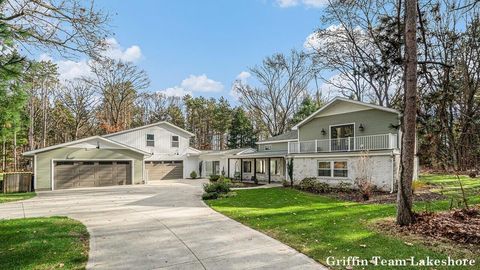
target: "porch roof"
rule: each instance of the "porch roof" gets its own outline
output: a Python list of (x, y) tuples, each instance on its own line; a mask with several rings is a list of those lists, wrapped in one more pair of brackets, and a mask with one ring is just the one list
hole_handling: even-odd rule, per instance
[(284, 157), (288, 155), (287, 151), (269, 151), (267, 152), (261, 152), (247, 153), (243, 153), (236, 156), (235, 158), (260, 158), (279, 157)]

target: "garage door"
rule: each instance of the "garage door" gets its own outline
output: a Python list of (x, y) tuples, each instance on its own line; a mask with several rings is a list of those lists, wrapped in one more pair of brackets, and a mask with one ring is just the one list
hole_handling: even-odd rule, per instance
[(145, 161), (145, 167), (147, 171), (148, 175), (148, 180), (158, 180), (179, 179), (183, 179), (183, 161)]
[(57, 161), (54, 165), (54, 181), (55, 189), (64, 189), (86, 187), (95, 187), (121, 185), (131, 184), (131, 165), (130, 161), (84, 161), (80, 162), (66, 161)]

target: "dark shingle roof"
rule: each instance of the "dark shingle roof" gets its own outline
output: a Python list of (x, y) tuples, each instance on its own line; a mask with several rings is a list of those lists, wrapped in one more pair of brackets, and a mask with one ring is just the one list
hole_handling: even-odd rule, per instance
[(279, 135), (260, 141), (258, 142), (260, 143), (276, 141), (290, 140), (294, 140), (298, 139), (298, 131), (296, 130), (291, 130)]

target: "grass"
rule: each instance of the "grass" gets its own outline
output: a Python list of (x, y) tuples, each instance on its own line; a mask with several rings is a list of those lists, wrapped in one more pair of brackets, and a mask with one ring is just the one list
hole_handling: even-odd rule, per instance
[(16, 201), (29, 199), (35, 197), (37, 193), (33, 192), (27, 192), (25, 193), (8, 193), (6, 194), (0, 193), (0, 203), (4, 203)]
[[(322, 263), (326, 264), (327, 258), (333, 256), (338, 259), (350, 256), (357, 256), (368, 260), (373, 256), (380, 256), (386, 259), (409, 258), (414, 255), (418, 259), (427, 257), (445, 259), (447, 255), (431, 249), (419, 242), (415, 242), (411, 245), (403, 240), (380, 233), (372, 228), (375, 221), (394, 216), (396, 210), (394, 204), (363, 204), (341, 201), (324, 196), (310, 194), (291, 189), (279, 188), (266, 189), (237, 190), (237, 196), (206, 202), (214, 209), (257, 230), (264, 232)], [(450, 204), (448, 200), (426, 203), (419, 203), (415, 205), (417, 211), (427, 208), (431, 210), (447, 210)], [(478, 196), (470, 198), (470, 203), (480, 203)], [(443, 181), (439, 177), (428, 181), (438, 182)], [(454, 183), (444, 180), (452, 185), (450, 189), (454, 190)], [(420, 269), (413, 267), (402, 267), (402, 269)], [(377, 267), (367, 265), (366, 269)], [(332, 267), (336, 269), (346, 269), (343, 267)], [(448, 269), (439, 266), (435, 269)], [(477, 265), (480, 261), (480, 255), (477, 259)], [(382, 269), (390, 269), (387, 267), (380, 267)]]
[(89, 247), (88, 243), (89, 235), (85, 226), (81, 222), (64, 217), (51, 217), (47, 218), (35, 218), (4, 220), (0, 222), (0, 264), (2, 269), (54, 269), (58, 268), (69, 269), (85, 269), (88, 258), (88, 253)]
[[(460, 190), (461, 188), (457, 178), (455, 175), (426, 174), (420, 176), (418, 180), (430, 186), (432, 191), (442, 193), (446, 195), (451, 195), (455, 196), (460, 194)], [(480, 192), (480, 178), (471, 178), (464, 175), (460, 175), (459, 177), (462, 184), (468, 196), (478, 195)]]

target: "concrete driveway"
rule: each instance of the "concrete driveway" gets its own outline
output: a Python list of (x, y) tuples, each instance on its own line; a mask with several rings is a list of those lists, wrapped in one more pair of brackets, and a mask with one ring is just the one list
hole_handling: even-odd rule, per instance
[(81, 221), (86, 225), (91, 235), (89, 260), (87, 268), (92, 269), (327, 269), (306, 256), (275, 240), (226, 217), (208, 208), (200, 199), (202, 192), (202, 182), (197, 180), (183, 180), (181, 181), (163, 181), (144, 185), (56, 191), (39, 193), (37, 197), (27, 201), (4, 204), (0, 204), (0, 219), (58, 215), (67, 216)]

